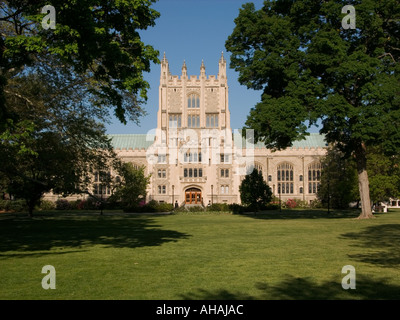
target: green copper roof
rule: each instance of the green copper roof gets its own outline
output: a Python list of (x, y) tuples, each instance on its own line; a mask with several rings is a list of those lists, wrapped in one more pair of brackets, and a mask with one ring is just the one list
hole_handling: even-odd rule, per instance
[[(154, 141), (155, 135), (147, 134), (112, 134), (108, 135), (112, 140), (112, 143), (115, 149), (127, 149), (125, 150), (134, 149), (147, 149), (151, 146)], [(293, 142), (293, 146), (290, 148), (325, 148), (327, 145), (324, 137), (325, 136), (317, 133), (310, 133), (305, 140), (297, 141)], [(236, 146), (240, 148), (240, 138), (241, 138), (239, 134), (234, 134), (234, 141)], [(258, 142), (255, 146), (255, 148), (265, 148), (265, 146), (262, 142)], [(246, 146), (244, 138), (242, 139), (242, 147)]]
[[(323, 148), (327, 147), (327, 144), (325, 140), (325, 136), (318, 133), (309, 133), (311, 134), (305, 138), (307, 139), (298, 141), (294, 141), (292, 147), (289, 148)], [(240, 134), (236, 133), (234, 136), (235, 145), (240, 148)], [(255, 144), (255, 148), (265, 148), (265, 146), (263, 142), (257, 142), (259, 143)], [(242, 136), (241, 142), (242, 140), (242, 147), (246, 146), (245, 140)]]
[(112, 143), (115, 149), (147, 149), (154, 141), (155, 135), (141, 134), (109, 134), (111, 135), (107, 135), (112, 139)]
[(293, 142), (293, 144), (292, 148), (310, 148), (312, 147), (317, 148), (315, 147), (325, 148), (327, 147), (327, 143), (325, 140), (325, 136), (318, 133), (309, 133), (311, 134), (305, 138), (307, 139)]

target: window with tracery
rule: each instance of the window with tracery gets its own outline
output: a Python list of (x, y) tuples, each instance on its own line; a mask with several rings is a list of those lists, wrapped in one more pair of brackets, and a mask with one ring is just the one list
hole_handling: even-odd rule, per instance
[(321, 173), (322, 167), (320, 162), (314, 162), (308, 166), (308, 177), (309, 193), (313, 193), (314, 194), (318, 192), (320, 187), (321, 175)]
[(294, 185), (293, 180), (294, 174), (293, 169), (293, 165), (285, 162), (278, 165), (277, 170), (278, 192), (278, 193), (287, 194), (293, 194), (294, 192)]

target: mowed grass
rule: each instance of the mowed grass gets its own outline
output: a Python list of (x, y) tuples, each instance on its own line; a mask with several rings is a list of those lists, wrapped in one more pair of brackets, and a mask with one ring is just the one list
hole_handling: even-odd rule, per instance
[[(357, 212), (335, 211), (329, 215), (324, 210), (288, 210), (280, 212), (268, 212), (255, 215), (233, 215), (226, 213), (205, 214), (143, 215), (116, 213), (105, 213), (102, 217), (98, 213), (66, 212), (39, 213), (33, 219), (20, 215), (0, 214), (0, 299), (133, 299), (138, 300), (207, 299), (400, 299), (400, 211), (378, 214), (374, 220), (356, 220)], [(356, 271), (356, 289), (343, 290), (342, 285), (342, 266), (353, 265)], [(41, 283), (44, 276), (41, 272), (44, 265), (53, 265), (56, 271), (56, 289), (43, 290)]]

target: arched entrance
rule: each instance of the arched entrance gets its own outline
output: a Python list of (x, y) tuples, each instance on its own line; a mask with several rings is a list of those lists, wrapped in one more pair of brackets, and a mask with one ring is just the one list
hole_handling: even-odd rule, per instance
[(202, 194), (200, 189), (196, 188), (190, 188), (185, 191), (185, 204), (202, 204)]

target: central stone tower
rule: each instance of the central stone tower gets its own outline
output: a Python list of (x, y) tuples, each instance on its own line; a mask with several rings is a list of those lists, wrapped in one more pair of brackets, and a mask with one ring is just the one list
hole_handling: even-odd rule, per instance
[(189, 75), (184, 61), (180, 76), (171, 74), (165, 52), (161, 62), (161, 67), (159, 91), (159, 107), (157, 117), (157, 130), (154, 148), (150, 151), (154, 154), (153, 158), (151, 192), (154, 200), (189, 205), (207, 205), (212, 203), (221, 202), (231, 203), (238, 202), (237, 195), (233, 193), (235, 179), (232, 164), (232, 153), (233, 147), (228, 100), (228, 87), (226, 69), (226, 61), (222, 53), (219, 61), (218, 76), (212, 75), (207, 76), (204, 61), (200, 64), (200, 75)]

